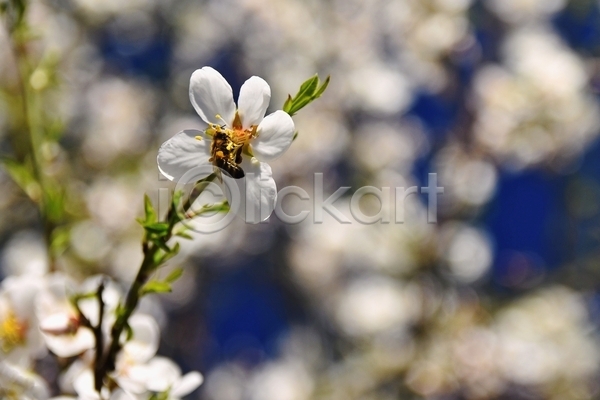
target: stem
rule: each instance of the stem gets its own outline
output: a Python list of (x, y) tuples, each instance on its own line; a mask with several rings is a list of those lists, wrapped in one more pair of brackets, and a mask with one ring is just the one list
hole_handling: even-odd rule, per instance
[(183, 205), (183, 212), (189, 217), (193, 217), (193, 210), (191, 214), (187, 214), (191, 211), (191, 207), (195, 200), (199, 197), (209, 184), (211, 182), (216, 178), (216, 174), (213, 173), (196, 184), (189, 196)]
[(155, 270), (154, 257), (159, 249), (158, 247), (144, 242), (144, 258), (137, 275), (128, 292), (124, 306), (111, 330), (111, 343), (103, 363), (96, 359), (98, 375), (103, 378), (107, 374), (115, 369), (116, 356), (122, 347), (120, 340), (122, 334), (127, 325), (129, 319), (139, 302), (141, 289), (147, 281), (151, 273)]
[(94, 379), (95, 389), (99, 394), (101, 399), (101, 391), (103, 384), (103, 380), (104, 376), (100, 368), (104, 346), (104, 339), (102, 329), (103, 318), (105, 305), (102, 298), (103, 292), (106, 284), (103, 279), (97, 290), (96, 295), (99, 306), (99, 310), (98, 325), (93, 329), (96, 345), (95, 362)]
[[(37, 97), (28, 83), (31, 68), (29, 64), (25, 44), (11, 38), (11, 42), (13, 55), (16, 66), (18, 85), (21, 92), (20, 96), (25, 127), (28, 134), (29, 144), (29, 152), (31, 156), (32, 170), (33, 176), (38, 184), (40, 189), (41, 195), (38, 204), (40, 214), (43, 224), (44, 238), (48, 249), (49, 265), (50, 272), (55, 271), (55, 258), (51, 248), (52, 236), (56, 226), (49, 214), (49, 210), (50, 198), (48, 190), (48, 185), (44, 171), (45, 167), (43, 157), (40, 151), (44, 138), (43, 128), (40, 123), (41, 116)], [(24, 27), (25, 22), (21, 21)]]
[[(178, 205), (173, 201), (166, 217), (169, 227), (165, 235), (157, 239), (151, 240), (147, 231), (142, 246), (144, 257), (139, 270), (127, 294), (124, 305), (120, 308), (117, 314), (117, 318), (111, 330), (110, 338), (111, 342), (104, 358), (98, 357), (99, 352), (97, 353), (96, 364), (96, 385), (104, 380), (104, 377), (115, 369), (116, 358), (119, 352), (122, 348), (121, 339), (123, 332), (128, 326), (129, 319), (137, 307), (142, 294), (142, 289), (147, 282), (153, 272), (161, 265), (163, 261), (157, 257), (167, 246), (167, 242), (172, 238), (175, 226), (180, 220), (180, 215), (178, 212)], [(199, 183), (187, 200), (184, 205), (184, 210), (190, 206), (193, 202), (204, 190), (207, 186), (215, 177), (214, 173)], [(209, 207), (199, 212), (198, 215), (213, 209)], [(216, 210), (223, 210), (222, 205)], [(158, 244), (156, 240), (160, 240)]]
[[(111, 330), (111, 343), (104, 360), (96, 359), (96, 365), (97, 375), (102, 381), (106, 375), (114, 370), (117, 355), (122, 347), (120, 339), (124, 330), (128, 325), (129, 319), (137, 307), (140, 298), (141, 290), (148, 280), (151, 274), (161, 265), (156, 262), (156, 257), (161, 248), (150, 240), (146, 232), (142, 246), (144, 257), (139, 270), (128, 292), (124, 305), (118, 313), (117, 318)], [(177, 205), (172, 203), (166, 218), (169, 223), (169, 228), (167, 234), (161, 239), (165, 247), (167, 241), (172, 237), (174, 228), (178, 221)]]

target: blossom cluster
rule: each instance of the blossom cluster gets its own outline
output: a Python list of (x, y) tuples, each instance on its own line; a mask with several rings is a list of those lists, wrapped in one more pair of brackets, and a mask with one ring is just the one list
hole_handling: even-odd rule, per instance
[[(115, 313), (122, 299), (121, 287), (105, 276), (96, 275), (78, 284), (62, 273), (54, 273), (43, 276), (35, 274), (14, 275), (3, 280), (0, 289), (0, 383), (0, 398), (41, 400), (50, 398), (48, 383), (35, 370), (36, 360), (42, 359), (50, 352), (64, 361), (64, 367), (58, 382), (63, 395), (54, 399), (104, 400), (133, 399), (146, 400), (156, 393), (166, 399), (179, 399), (196, 389), (203, 381), (202, 375), (196, 371), (182, 375), (180, 368), (170, 359), (156, 355), (160, 338), (160, 328), (153, 316), (140, 312), (133, 314), (129, 321), (130, 331), (121, 338), (123, 346), (117, 357), (115, 368), (108, 376), (113, 383), (110, 391), (106, 386), (99, 393), (95, 386), (95, 375), (97, 343), (94, 330), (102, 322), (99, 329), (104, 337), (103, 343), (109, 343), (111, 327), (115, 320)], [(103, 287), (100, 300), (96, 293), (101, 283)]]

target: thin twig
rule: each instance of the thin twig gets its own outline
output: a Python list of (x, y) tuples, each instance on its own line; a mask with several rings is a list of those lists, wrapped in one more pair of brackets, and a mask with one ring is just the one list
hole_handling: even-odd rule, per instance
[(105, 287), (105, 282), (103, 278), (96, 292), (96, 296), (99, 306), (98, 325), (93, 329), (96, 346), (94, 376), (95, 389), (100, 395), (104, 376), (100, 368), (102, 357), (103, 359), (104, 345), (104, 340), (102, 328), (105, 304), (102, 297)]

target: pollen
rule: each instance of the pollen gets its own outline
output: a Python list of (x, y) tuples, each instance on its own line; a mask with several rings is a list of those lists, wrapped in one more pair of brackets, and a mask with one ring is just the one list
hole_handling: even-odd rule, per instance
[(0, 349), (6, 354), (16, 347), (25, 344), (27, 325), (17, 319), (13, 311), (9, 311), (3, 320), (0, 321)]

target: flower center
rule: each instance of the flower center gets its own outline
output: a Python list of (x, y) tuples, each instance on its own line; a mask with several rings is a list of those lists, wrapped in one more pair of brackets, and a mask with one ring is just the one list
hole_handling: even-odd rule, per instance
[[(221, 179), (220, 170), (224, 170), (232, 177), (239, 180), (245, 176), (244, 172), (240, 165), (242, 162), (242, 152), (251, 155), (249, 141), (257, 136), (257, 126), (253, 125), (248, 129), (244, 129), (239, 114), (237, 111), (231, 127), (224, 125), (211, 124), (205, 133), (212, 138), (209, 161), (216, 167), (215, 174)], [(219, 114), (215, 118), (223, 120)], [(195, 139), (202, 140), (201, 136)]]
[[(228, 127), (227, 124), (220, 125), (214, 124), (210, 124), (208, 129), (204, 132), (213, 138), (216, 134), (223, 134), (237, 147), (247, 145), (249, 141), (257, 136), (257, 126), (253, 125), (248, 129), (243, 129), (240, 116), (238, 112), (236, 112), (234, 120), (231, 127)], [(217, 114), (215, 117), (216, 119), (223, 120), (221, 116)]]
[(19, 321), (13, 312), (9, 311), (5, 318), (0, 323), (0, 348), (4, 353), (8, 353), (16, 347), (25, 344), (26, 339), (27, 323)]

